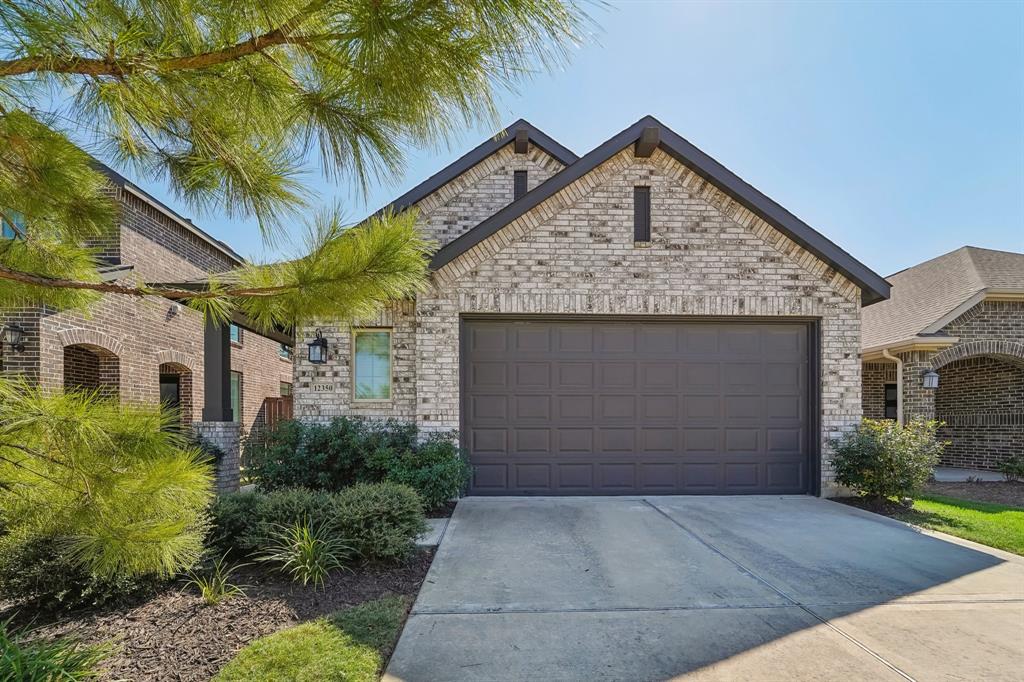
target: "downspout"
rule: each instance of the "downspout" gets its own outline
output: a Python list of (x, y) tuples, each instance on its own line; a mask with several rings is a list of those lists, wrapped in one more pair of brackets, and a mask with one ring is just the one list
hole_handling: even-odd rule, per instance
[(888, 348), (881, 351), (883, 357), (895, 363), (897, 374), (897, 422), (900, 426), (904, 425), (903, 399), (903, 361), (899, 358), (889, 353)]

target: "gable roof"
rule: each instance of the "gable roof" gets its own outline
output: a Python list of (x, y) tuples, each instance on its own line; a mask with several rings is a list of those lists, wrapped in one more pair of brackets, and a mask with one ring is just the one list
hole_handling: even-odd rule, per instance
[(656, 129), (656, 135), (647, 134), (645, 142), (655, 139), (659, 148), (691, 169), (804, 248), (832, 266), (861, 288), (863, 305), (868, 305), (888, 298), (889, 284), (880, 276), (778, 204), (754, 188), (702, 151), (651, 116), (646, 116), (600, 145), (520, 198), (437, 251), (431, 262), (432, 269), (439, 269), (600, 165), (631, 144), (638, 142), (646, 129)]
[(105, 164), (94, 160), (96, 168), (105, 175), (116, 186), (128, 192), (149, 204), (188, 231), (197, 236), (236, 264), (242, 264), (245, 260), (227, 244), (217, 239), (154, 197)]
[(524, 119), (519, 119), (498, 133), (380, 209), (370, 216), (377, 216), (387, 211), (397, 213), (411, 207), (506, 146), (515, 142), (517, 131), (524, 131), (530, 143), (539, 148), (564, 166), (569, 166), (578, 160), (578, 156)]
[(862, 314), (862, 349), (877, 348), (918, 337), (936, 333), (990, 294), (1024, 294), (1024, 254), (965, 246), (892, 275), (888, 279), (892, 286), (891, 298), (864, 310)]

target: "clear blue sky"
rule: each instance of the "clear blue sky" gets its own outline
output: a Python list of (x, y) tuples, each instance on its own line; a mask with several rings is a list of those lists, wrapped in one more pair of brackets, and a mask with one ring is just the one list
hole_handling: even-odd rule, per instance
[[(1024, 252), (1024, 2), (800, 2), (625, 2), (591, 12), (602, 29), (595, 42), (581, 49), (562, 72), (541, 75), (500, 101), (504, 124), (523, 116), (580, 155), (649, 112), (884, 276), (965, 244)], [(378, 186), (363, 200), (348, 185), (313, 179), (324, 204), (339, 200), (353, 221), (377, 209), (483, 140), (490, 131), (468, 130), (443, 150), (413, 150), (405, 174), (390, 185)], [(230, 221), (218, 215), (194, 215), (160, 187), (142, 184), (250, 259), (268, 258), (255, 225)]]

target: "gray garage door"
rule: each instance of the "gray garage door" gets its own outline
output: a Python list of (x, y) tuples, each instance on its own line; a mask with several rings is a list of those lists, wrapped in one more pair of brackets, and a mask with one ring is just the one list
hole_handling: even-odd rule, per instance
[(463, 437), (474, 471), (471, 494), (671, 494), (806, 493), (810, 475), (807, 324), (773, 323), (566, 321), (544, 320), (466, 320), (462, 329)]

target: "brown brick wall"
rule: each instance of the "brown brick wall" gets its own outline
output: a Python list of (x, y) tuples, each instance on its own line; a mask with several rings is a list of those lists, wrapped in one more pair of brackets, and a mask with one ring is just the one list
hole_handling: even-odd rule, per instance
[(255, 435), (265, 425), (264, 398), (280, 396), (280, 383), (293, 383), (293, 369), (292, 362), (281, 358), (279, 352), (280, 343), (246, 329), (241, 329), (241, 344), (231, 343), (231, 369), (242, 374), (242, 413), (239, 421), (244, 435)]
[[(184, 376), (181, 385), (183, 407), (188, 406), (192, 420), (202, 419), (204, 378), (204, 326), (201, 314), (160, 297), (137, 298), (107, 294), (85, 312), (27, 309), (4, 315), (2, 322), (15, 321), (26, 328), (26, 352), (17, 354), (5, 348), (4, 374), (24, 376), (50, 390), (60, 390), (67, 386), (107, 385), (106, 391), (128, 402), (157, 403), (161, 368), (173, 368)], [(209, 272), (220, 272), (234, 266), (233, 260), (155, 208), (124, 190), (111, 190), (120, 202), (118, 235), (100, 244), (107, 256), (116, 254), (124, 265), (135, 266), (127, 278), (134, 282), (177, 281), (200, 278)], [(280, 380), (291, 381), (291, 363), (279, 359), (279, 343), (250, 332), (244, 332), (244, 345), (233, 353), (232, 368), (244, 373), (243, 416), (247, 429), (257, 422), (263, 397), (278, 397)]]
[(941, 368), (940, 385), (936, 392), (936, 418), (947, 424), (940, 432), (942, 437), (950, 441), (942, 458), (943, 465), (972, 468), (994, 469), (1000, 461), (1012, 455), (1024, 455), (1024, 366), (1016, 366), (1008, 362), (988, 357), (976, 357), (954, 362)]
[(862, 395), (863, 417), (871, 419), (883, 419), (885, 415), (885, 384), (890, 383), (895, 384), (897, 380), (895, 363), (885, 362), (872, 362), (863, 364), (862, 377)]

